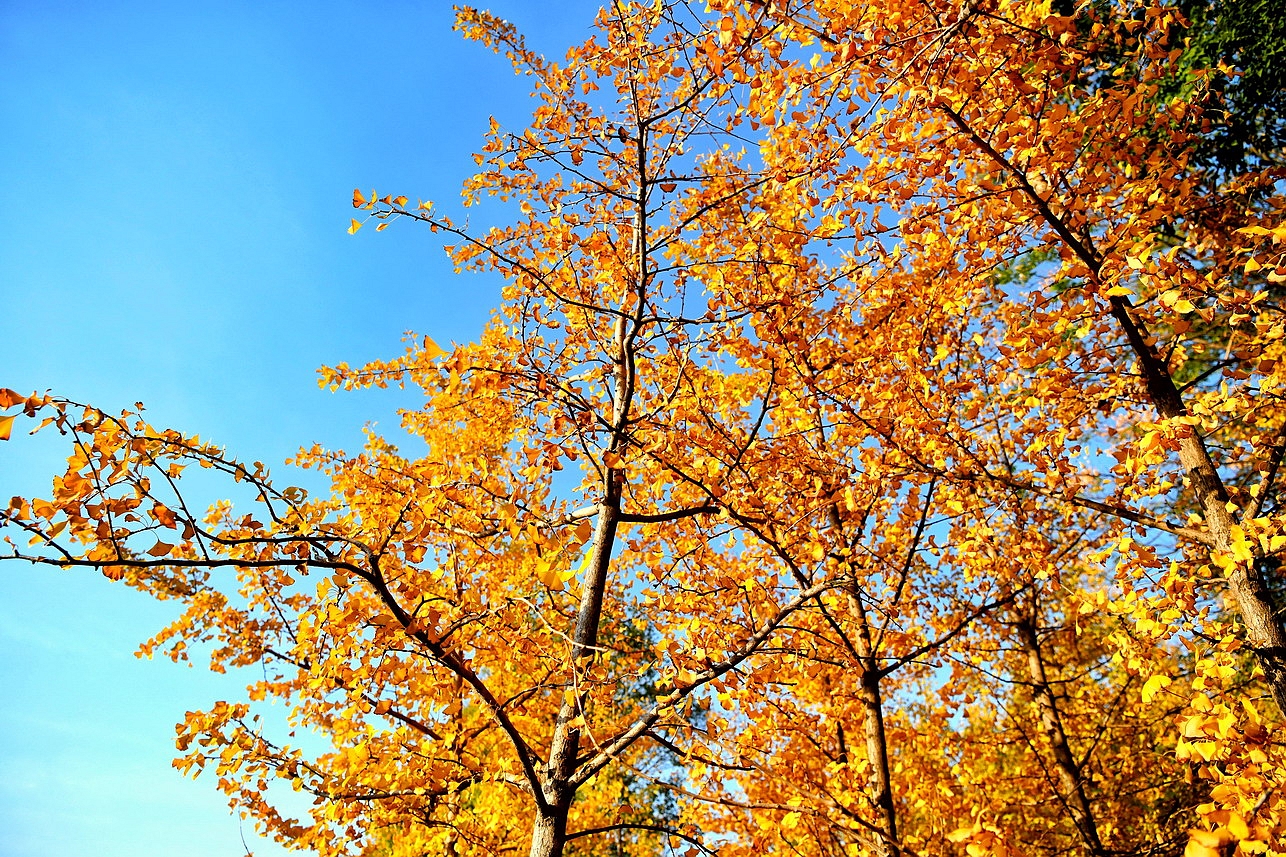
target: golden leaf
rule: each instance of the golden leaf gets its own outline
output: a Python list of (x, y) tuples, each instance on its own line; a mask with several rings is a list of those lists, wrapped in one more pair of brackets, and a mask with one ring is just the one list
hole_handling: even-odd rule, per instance
[(448, 353), (440, 347), (429, 336), (424, 336), (421, 349), (429, 359), (437, 359), (446, 355)]
[(1172, 683), (1172, 679), (1164, 675), (1154, 675), (1146, 681), (1142, 689), (1141, 696), (1144, 703), (1150, 703), (1160, 691)]

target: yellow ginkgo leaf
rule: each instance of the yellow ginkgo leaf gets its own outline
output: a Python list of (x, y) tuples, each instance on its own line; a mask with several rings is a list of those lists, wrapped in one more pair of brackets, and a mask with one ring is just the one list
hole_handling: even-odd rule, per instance
[(437, 359), (446, 355), (448, 353), (440, 347), (430, 337), (426, 336), (423, 339), (422, 350), (429, 359)]
[(1146, 703), (1151, 702), (1160, 691), (1172, 683), (1172, 679), (1164, 675), (1154, 675), (1145, 682), (1142, 691), (1142, 700)]
[(535, 562), (535, 572), (537, 577), (543, 585), (554, 591), (562, 591), (565, 587), (563, 579), (553, 568), (553, 564), (548, 557), (543, 556), (537, 558)]

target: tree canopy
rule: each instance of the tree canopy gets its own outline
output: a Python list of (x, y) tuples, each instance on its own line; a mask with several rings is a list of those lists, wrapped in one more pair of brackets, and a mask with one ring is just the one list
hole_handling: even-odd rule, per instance
[[(1286, 275), (1279, 150), (1203, 168), (1207, 142), (1230, 128), (1212, 93), (1227, 82), (1184, 5), (902, 2), (621, 3), (601, 10), (592, 36), (557, 61), (530, 52), (514, 27), (479, 10), (459, 10), (457, 29), (510, 61), (539, 99), (527, 128), (491, 126), (460, 204), (508, 211), (506, 224), (476, 231), (457, 206), (359, 188), (350, 229), (421, 228), (441, 237), (457, 267), (503, 279), (502, 302), (476, 341), (446, 347), (420, 336), (391, 360), (321, 369), (324, 387), (412, 386), (422, 402), (356, 454), (305, 446), (293, 463), (323, 473), (331, 490), (312, 495), (198, 437), (53, 395), (0, 391), (0, 435), (21, 424), (64, 434), (72, 450), (48, 497), (14, 497), (0, 517), (8, 559), (99, 571), (181, 608), (143, 651), (208, 656), (213, 669), (260, 665), (244, 697), (189, 714), (179, 730), (179, 770), (208, 776), (270, 836), (321, 855), (654, 854), (1244, 854), (1286, 852), (1281, 716), (1286, 704), (1286, 635), (1277, 601), (1286, 531), (1279, 479), (1286, 438), (1280, 284)], [(236, 500), (196, 509), (184, 475), (192, 466), (225, 477)], [(263, 728), (255, 709), (274, 700), (288, 705), (293, 727), (323, 738), (324, 750)], [(281, 789), (311, 795), (312, 810), (295, 818), (275, 797)], [(1267, 81), (1253, 66), (1236, 98)]]

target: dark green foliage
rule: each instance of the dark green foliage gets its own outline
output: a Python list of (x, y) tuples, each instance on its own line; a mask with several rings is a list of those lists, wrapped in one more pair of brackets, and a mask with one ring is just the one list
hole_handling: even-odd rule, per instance
[[(1286, 0), (1180, 0), (1179, 7), (1190, 22), (1181, 63), (1187, 69), (1214, 69), (1206, 115), (1211, 124), (1197, 148), (1198, 164), (1223, 176), (1286, 163), (1282, 148), (1286, 145)], [(1222, 63), (1231, 73), (1216, 70)]]

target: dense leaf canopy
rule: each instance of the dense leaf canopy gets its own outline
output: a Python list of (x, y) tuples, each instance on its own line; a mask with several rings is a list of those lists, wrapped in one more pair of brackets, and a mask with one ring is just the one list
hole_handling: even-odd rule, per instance
[[(207, 775), (269, 835), (319, 855), (646, 854), (1218, 854), (1286, 852), (1281, 716), (1286, 697), (1286, 640), (1276, 599), (1286, 531), (1279, 477), (1286, 440), (1280, 283), (1286, 278), (1279, 147), (1271, 107), (1273, 44), (1248, 38), (1242, 19), (1217, 7), (880, 0), (687, 4), (611, 3), (590, 38), (557, 61), (532, 53), (509, 23), (461, 9), (457, 28), (511, 62), (539, 99), (527, 128), (491, 126), (461, 204), (507, 212), (505, 225), (475, 231), (457, 206), (358, 189), (350, 230), (423, 229), (441, 237), (459, 269), (501, 276), (503, 300), (477, 341), (448, 347), (417, 337), (394, 359), (322, 369), (324, 387), (412, 386), (422, 397), (393, 436), (371, 434), (360, 453), (305, 447), (293, 462), (326, 475), (331, 491), (314, 497), (196, 437), (55, 396), (0, 392), (1, 423), (64, 433), (72, 453), (47, 498), (14, 498), (0, 519), (10, 559), (95, 570), (181, 607), (143, 651), (209, 655), (211, 668), (261, 665), (244, 698), (190, 714), (180, 728), (178, 768)], [(195, 509), (183, 475), (194, 466), (226, 476), (233, 501)], [(325, 746), (270, 733), (255, 711), (274, 699)], [(311, 812), (291, 818), (274, 798), (282, 788), (311, 795)], [(1231, 50), (1247, 64), (1239, 78), (1217, 64)]]

